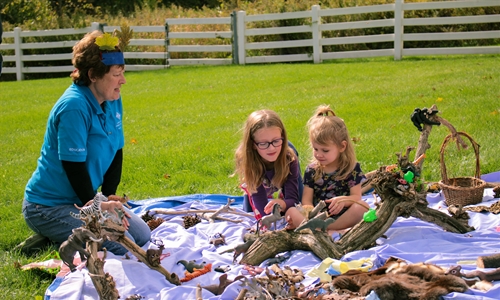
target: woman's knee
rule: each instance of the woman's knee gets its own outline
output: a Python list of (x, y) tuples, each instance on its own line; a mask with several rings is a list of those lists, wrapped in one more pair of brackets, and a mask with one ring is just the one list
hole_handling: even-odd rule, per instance
[(128, 233), (132, 236), (134, 240), (137, 245), (142, 246), (146, 244), (150, 239), (151, 235), (151, 231), (149, 227), (143, 219), (129, 211), (131, 217), (129, 220), (130, 225), (128, 231)]

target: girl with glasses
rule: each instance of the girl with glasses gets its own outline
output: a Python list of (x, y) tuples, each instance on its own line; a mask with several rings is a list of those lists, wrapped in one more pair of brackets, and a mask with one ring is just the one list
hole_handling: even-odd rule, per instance
[[(287, 134), (281, 119), (273, 110), (261, 110), (251, 113), (247, 119), (243, 128), (243, 137), (235, 153), (236, 171), (242, 186), (247, 192), (244, 202), (244, 210), (254, 212), (257, 219), (264, 215), (271, 214), (274, 204), (278, 202), (282, 213), (300, 202), (299, 184), (302, 185), (298, 159), (295, 149), (288, 141)], [(273, 194), (281, 189), (280, 196), (276, 199), (272, 199)]]
[[(336, 220), (327, 227), (329, 234), (351, 227), (360, 222), (368, 206), (362, 199), (361, 185), (366, 178), (357, 161), (353, 145), (346, 126), (343, 120), (335, 115), (332, 109), (327, 104), (318, 107), (315, 113), (309, 120), (307, 124), (313, 156), (312, 163), (307, 166), (304, 175), (304, 189), (302, 197), (302, 206), (309, 209), (324, 199), (329, 217)], [(287, 212), (286, 219), (288, 223), (287, 229), (296, 228), (305, 218), (295, 206)]]

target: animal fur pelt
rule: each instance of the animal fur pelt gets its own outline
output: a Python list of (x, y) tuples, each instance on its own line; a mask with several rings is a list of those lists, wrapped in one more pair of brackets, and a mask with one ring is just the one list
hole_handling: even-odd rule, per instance
[(438, 266), (424, 263), (407, 265), (403, 263), (390, 259), (384, 266), (376, 270), (369, 272), (364, 272), (353, 270), (347, 272), (341, 275), (335, 276), (332, 283), (335, 288), (360, 294), (364, 297), (374, 290), (380, 299), (389, 300), (417, 300), (421, 299), (434, 300), (439, 300), (441, 296), (445, 295), (452, 292), (465, 292), (468, 288), (466, 282), (461, 278), (445, 274), (444, 270)]

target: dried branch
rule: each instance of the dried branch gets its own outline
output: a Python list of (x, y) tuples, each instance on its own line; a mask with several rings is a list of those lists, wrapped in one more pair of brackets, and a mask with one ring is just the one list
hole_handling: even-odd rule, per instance
[(121, 244), (128, 250), (134, 254), (141, 262), (145, 263), (148, 267), (157, 271), (164, 275), (167, 280), (171, 283), (177, 285), (181, 285), (180, 280), (176, 273), (170, 273), (160, 265), (156, 266), (151, 265), (147, 258), (146, 252), (140, 247), (127, 237), (123, 235), (123, 236), (119, 237), (117, 241)]
[(204, 213), (202, 214), (196, 214), (201, 218), (207, 220), (212, 223), (216, 220), (232, 222), (233, 223), (240, 223), (243, 221), (239, 219), (235, 220), (232, 219), (219, 216), (215, 216), (215, 218), (213, 215), (207, 216), (204, 215)]
[(203, 300), (202, 295), (202, 288), (200, 284), (200, 283), (197, 284), (196, 293), (196, 300)]
[[(119, 294), (112, 276), (108, 273), (104, 273), (104, 266), (107, 253), (104, 248), (104, 254), (102, 260), (98, 256), (98, 250), (101, 245), (97, 242), (91, 241), (87, 243), (87, 249), (90, 254), (87, 260), (86, 266), (89, 271), (89, 274), (100, 299), (107, 300), (115, 300), (121, 297)], [(102, 228), (95, 214), (92, 217), (88, 219), (85, 227), (99, 237), (103, 237), (102, 232), (103, 234)], [(124, 228), (121, 234), (126, 230)]]
[(215, 217), (219, 215), (220, 213), (228, 211), (230, 209), (230, 205), (236, 200), (229, 198), (228, 199), (226, 204), (217, 210), (212, 214), (212, 217)]
[[(195, 213), (214, 213), (217, 211), (213, 209), (201, 210), (196, 210), (196, 209), (172, 211), (168, 210), (160, 209), (156, 209), (151, 211), (153, 214), (174, 215), (181, 215)], [(235, 211), (233, 208), (230, 209), (224, 212), (225, 213), (244, 216), (246, 217), (253, 218), (254, 216), (255, 215), (244, 212)]]

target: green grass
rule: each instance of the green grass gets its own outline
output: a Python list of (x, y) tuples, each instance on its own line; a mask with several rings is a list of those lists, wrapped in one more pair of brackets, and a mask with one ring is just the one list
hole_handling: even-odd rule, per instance
[[(168, 70), (144, 72), (130, 72), (126, 74), (127, 84), (123, 86), (125, 140), (123, 177), (118, 193), (125, 193), (135, 200), (167, 196), (203, 193), (240, 195), (236, 178), (230, 176), (234, 170), (233, 154), (241, 135), (240, 130), (248, 114), (255, 110), (267, 108), (277, 111), (282, 118), (292, 141), (300, 152), (301, 163), (305, 166), (310, 156), (305, 127), (305, 123), (319, 104), (330, 104), (338, 115), (345, 120), (351, 136), (359, 140), (356, 144), (357, 155), (364, 171), (376, 170), (379, 166), (395, 163), (395, 153), (403, 151), (409, 146), (416, 146), (420, 135), (409, 119), (414, 108), (438, 106), (441, 116), (451, 122), (458, 130), (468, 132), (481, 146), (481, 172), (486, 173), (500, 170), (500, 159), (498, 152), (500, 137), (500, 56), (496, 55), (478, 56), (452, 56), (413, 58), (396, 62), (389, 58), (338, 61), (319, 64), (283, 64), (238, 66), (174, 67)], [(52, 106), (70, 83), (70, 78), (56, 79), (0, 83), (0, 196), (2, 207), (0, 211), (0, 293), (7, 299), (34, 299), (35, 295), (42, 295), (52, 281), (52, 277), (36, 272), (25, 272), (14, 268), (15, 261), (25, 264), (42, 257), (25, 257), (9, 250), (31, 234), (21, 215), (21, 204), (25, 185), (34, 170), (43, 139), (47, 117)], [(424, 165), (424, 178), (428, 181), (440, 180), (439, 148), (448, 131), (443, 125), (433, 129), (429, 140), (432, 148), (427, 151), (428, 157)], [(474, 171), (474, 157), (469, 153), (458, 153), (449, 147), (450, 152), (446, 159), (450, 177), (472, 175)]]

